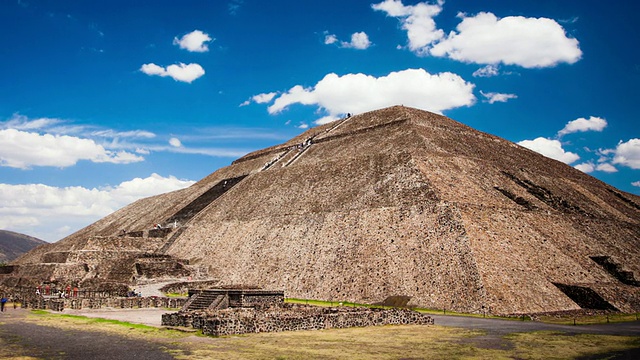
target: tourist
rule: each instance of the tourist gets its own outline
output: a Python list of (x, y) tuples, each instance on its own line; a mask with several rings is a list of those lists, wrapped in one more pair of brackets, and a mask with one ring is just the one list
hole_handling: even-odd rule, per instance
[(5, 305), (8, 299), (4, 296), (2, 296), (2, 298), (0, 300), (0, 311), (3, 312), (5, 311)]

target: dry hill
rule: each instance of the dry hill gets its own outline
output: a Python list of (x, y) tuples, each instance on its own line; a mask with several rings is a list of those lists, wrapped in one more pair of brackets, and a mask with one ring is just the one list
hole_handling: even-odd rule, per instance
[(22, 234), (5, 230), (0, 230), (0, 263), (7, 263), (16, 259), (27, 252), (40, 245), (46, 244), (46, 242), (37, 238)]
[[(129, 283), (166, 276), (217, 279), (223, 284), (249, 284), (284, 290), (290, 297), (377, 302), (394, 295), (410, 297), (413, 305), (476, 312), (486, 309), (494, 313), (536, 312), (593, 308), (640, 311), (640, 197), (618, 190), (571, 167), (494, 136), (473, 129), (445, 117), (420, 110), (397, 106), (342, 119), (310, 130), (283, 144), (249, 154), (186, 189), (140, 200), (54, 244), (34, 250), (17, 261), (14, 271), (4, 277), (75, 281), (87, 285), (107, 281)], [(156, 222), (165, 229), (150, 230)]]

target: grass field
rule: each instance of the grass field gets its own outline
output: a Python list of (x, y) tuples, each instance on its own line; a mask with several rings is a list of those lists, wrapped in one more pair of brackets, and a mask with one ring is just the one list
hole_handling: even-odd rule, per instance
[[(310, 331), (267, 333), (220, 337), (216, 338), (118, 321), (48, 313), (44, 311), (32, 311), (25, 321), (66, 330), (80, 330), (116, 334), (129, 338), (157, 343), (167, 347), (165, 351), (179, 359), (396, 359), (400, 358), (421, 359), (567, 359), (611, 353), (640, 347), (640, 337), (592, 335), (570, 335), (554, 332), (540, 332), (514, 333), (501, 337), (489, 335), (483, 332), (442, 326), (388, 326)], [(5, 339), (0, 339), (0, 358), (10, 358), (19, 359), (23, 352)]]

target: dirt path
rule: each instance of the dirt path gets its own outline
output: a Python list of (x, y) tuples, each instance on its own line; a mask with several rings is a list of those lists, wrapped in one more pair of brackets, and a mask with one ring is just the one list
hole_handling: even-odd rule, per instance
[(477, 329), (486, 331), (489, 333), (502, 336), (511, 333), (519, 332), (542, 331), (556, 331), (571, 334), (592, 334), (609, 335), (640, 336), (640, 321), (612, 324), (590, 325), (576, 325), (578, 326), (550, 324), (539, 322), (480, 318), (457, 316), (431, 315), (434, 319), (435, 325), (449, 326), (470, 329)]

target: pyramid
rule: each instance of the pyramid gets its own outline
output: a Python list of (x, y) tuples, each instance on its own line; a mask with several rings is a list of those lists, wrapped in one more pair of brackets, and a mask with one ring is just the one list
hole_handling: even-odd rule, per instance
[(410, 304), (427, 308), (506, 314), (592, 309), (638, 312), (640, 303), (640, 197), (619, 190), (569, 166), (498, 137), (483, 133), (443, 116), (401, 105), (357, 115), (313, 128), (283, 144), (250, 153), (186, 189), (139, 200), (56, 243), (37, 248), (16, 261), (3, 281), (19, 279), (70, 281), (88, 286), (107, 281), (131, 285), (144, 279), (184, 278), (216, 280), (221, 284), (249, 284), (269, 289), (283, 289), (288, 297), (376, 304), (391, 296), (410, 297)]

